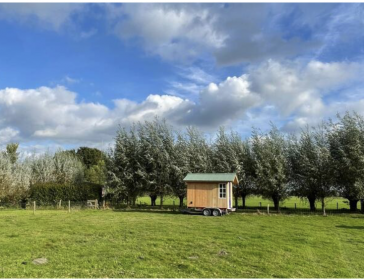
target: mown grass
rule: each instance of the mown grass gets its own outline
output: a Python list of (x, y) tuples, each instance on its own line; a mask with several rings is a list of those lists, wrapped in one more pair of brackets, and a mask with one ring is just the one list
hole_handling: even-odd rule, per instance
[[(50, 210), (36, 211), (35, 216), (30, 210), (1, 210), (0, 215), (0, 278), (102, 278), (106, 277), (129, 278), (148, 278), (152, 277), (169, 278), (258, 278), (286, 277), (291, 278), (364, 278), (364, 224), (363, 215), (355, 214), (343, 214), (324, 217), (317, 215), (262, 215), (237, 213), (221, 217), (206, 217), (198, 215), (187, 215), (164, 211), (137, 211), (87, 210), (67, 212), (62, 210)], [(44, 265), (33, 265), (31, 260), (44, 256), (49, 262)]]

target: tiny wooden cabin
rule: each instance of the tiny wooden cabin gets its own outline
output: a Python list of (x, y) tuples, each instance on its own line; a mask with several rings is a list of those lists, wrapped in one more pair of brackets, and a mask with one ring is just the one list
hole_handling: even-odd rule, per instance
[(234, 211), (233, 204), (233, 186), (238, 185), (238, 181), (237, 177), (235, 173), (189, 173), (184, 179), (187, 185), (187, 207), (192, 208), (221, 208), (219, 209)]

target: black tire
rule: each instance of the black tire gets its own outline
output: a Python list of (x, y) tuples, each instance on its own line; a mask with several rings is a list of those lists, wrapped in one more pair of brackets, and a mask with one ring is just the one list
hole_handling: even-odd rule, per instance
[(214, 209), (212, 212), (212, 215), (215, 216), (220, 216), (221, 214), (221, 213), (218, 209)]
[(203, 215), (206, 216), (210, 216), (211, 214), (211, 213), (210, 209), (204, 209), (203, 211)]

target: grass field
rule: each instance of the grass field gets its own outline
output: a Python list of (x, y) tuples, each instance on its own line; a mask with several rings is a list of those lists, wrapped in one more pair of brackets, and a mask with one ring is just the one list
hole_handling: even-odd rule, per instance
[[(283, 201), (280, 205), (282, 207), (293, 208), (297, 207), (297, 209), (309, 209), (309, 204), (306, 199), (302, 199), (293, 196)], [(337, 202), (339, 209), (349, 209), (348, 200), (344, 198), (338, 197), (331, 198), (326, 198), (326, 209), (331, 210), (337, 209)], [(246, 199), (246, 207), (258, 207), (261, 201), (262, 208), (268, 205), (271, 207), (275, 206), (272, 201), (258, 196), (248, 196)], [(166, 197), (164, 200), (164, 205), (169, 205), (169, 206), (173, 205), (173, 201), (177, 206), (179, 203), (179, 199), (175, 197)], [(141, 202), (145, 204), (150, 205), (150, 197), (147, 196), (143, 197), (139, 197), (137, 200), (137, 204)], [(321, 203), (316, 201), (316, 206), (319, 210), (321, 207)], [(242, 206), (242, 199), (238, 199), (239, 206)], [(156, 201), (156, 204), (159, 205), (160, 203), (159, 197)], [(359, 210), (361, 206), (359, 200), (358, 205)], [(184, 202), (186, 206), (186, 198)]]
[[(40, 210), (34, 215), (30, 210), (0, 210), (0, 278), (102, 278), (106, 277), (129, 278), (148, 278), (152, 277), (171, 278), (181, 277), (186, 278), (258, 278), (288, 277), (293, 278), (364, 278), (364, 222), (363, 215), (355, 214), (341, 214), (324, 217), (317, 215), (262, 215), (237, 213), (221, 217), (207, 217), (195, 215), (186, 215), (163, 211), (138, 211), (87, 210), (67, 212), (62, 210)], [(32, 260), (41, 257), (49, 259), (46, 265), (33, 265)]]

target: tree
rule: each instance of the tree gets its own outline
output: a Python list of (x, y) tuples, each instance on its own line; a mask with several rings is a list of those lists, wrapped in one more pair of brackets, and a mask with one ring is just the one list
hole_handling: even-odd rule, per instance
[(190, 169), (187, 151), (188, 149), (188, 142), (186, 138), (182, 133), (178, 133), (176, 138), (176, 143), (174, 146), (173, 158), (171, 178), (172, 188), (173, 194), (179, 198), (179, 206), (183, 208), (183, 201), (186, 194), (186, 185), (183, 180), (185, 176), (189, 173)]
[(10, 158), (12, 164), (15, 164), (18, 158), (19, 154), (18, 152), (17, 154), (17, 150), (19, 146), (19, 143), (11, 143), (6, 146), (6, 151), (8, 155)]
[(174, 143), (174, 137), (171, 127), (167, 125), (165, 121), (162, 121), (156, 118), (153, 122), (146, 121), (143, 125), (140, 125), (139, 134), (141, 142), (142, 155), (145, 173), (145, 177), (152, 201), (152, 196), (159, 195), (160, 197), (160, 207), (163, 208), (163, 198), (172, 192), (171, 179), (171, 174), (173, 159), (170, 155), (173, 155)]
[(84, 170), (83, 165), (79, 158), (70, 153), (60, 150), (53, 155), (48, 152), (38, 155), (33, 155), (31, 158), (31, 167), (32, 171), (31, 182), (34, 183), (46, 183), (50, 182), (65, 183), (75, 183), (82, 182), (84, 178)]
[(106, 169), (106, 165), (105, 160), (100, 160), (97, 165), (92, 165), (90, 168), (85, 170), (85, 180), (88, 182), (94, 183), (96, 184), (105, 185), (106, 181), (106, 174), (107, 170)]
[(241, 137), (235, 132), (231, 131), (230, 135), (226, 134), (222, 126), (219, 131), (215, 142), (213, 146), (213, 152), (214, 172), (232, 172), (236, 173), (240, 184), (234, 188), (235, 205), (238, 207), (238, 197), (242, 198), (243, 209), (245, 206), (246, 197), (254, 192), (254, 163), (248, 141), (242, 141)]
[(301, 135), (299, 140), (293, 135), (289, 138), (288, 155), (290, 166), (290, 182), (292, 195), (308, 199), (311, 212), (316, 210), (315, 202), (319, 197), (319, 188), (317, 184), (315, 184), (318, 173), (316, 162), (317, 154), (316, 155), (317, 150), (315, 144), (312, 133), (308, 127), (301, 132)]
[(316, 185), (318, 190), (318, 195), (321, 200), (323, 215), (326, 216), (325, 202), (325, 198), (332, 196), (336, 194), (336, 190), (334, 186), (334, 174), (333, 161), (331, 157), (328, 138), (328, 132), (326, 123), (322, 122), (323, 123), (314, 128), (311, 134), (311, 138), (313, 142), (313, 159), (308, 159), (308, 163), (311, 164), (312, 172), (312, 184)]
[(112, 155), (108, 177), (108, 181), (111, 188), (116, 193), (125, 197), (126, 197), (128, 206), (129, 204), (135, 205), (136, 197), (142, 192), (144, 175), (145, 174), (141, 162), (142, 158), (141, 156), (142, 152), (140, 143), (135, 125), (133, 125), (128, 132), (124, 128), (120, 128), (117, 134), (115, 147)]
[(285, 139), (283, 136), (274, 125), (267, 135), (260, 134), (256, 129), (253, 133), (253, 150), (257, 176), (256, 181), (258, 191), (263, 197), (273, 199), (275, 210), (279, 211), (279, 202), (288, 197), (289, 193), (289, 180), (287, 156), (287, 147)]
[(107, 192), (109, 196), (117, 201), (123, 200), (126, 194), (125, 186), (123, 180), (123, 168), (121, 168), (121, 164), (124, 161), (120, 162), (120, 160), (124, 158), (124, 154), (119, 151), (118, 160), (116, 154), (117, 143), (121, 129), (117, 132), (116, 143), (114, 149), (111, 148), (107, 153), (105, 163), (106, 161), (106, 167), (107, 171), (106, 176), (106, 182)]
[(236, 168), (238, 168), (237, 155), (234, 150), (226, 133), (224, 127), (220, 127), (215, 141), (212, 147), (212, 151), (213, 171), (220, 173), (225, 173), (236, 172)]
[(326, 210), (325, 199), (336, 194), (336, 190), (334, 186), (334, 177), (333, 160), (332, 160), (329, 147), (327, 123), (323, 123), (310, 129), (308, 127), (302, 131), (299, 141), (293, 136), (290, 140), (288, 157), (290, 164), (290, 180), (292, 188), (292, 193), (298, 196), (307, 198), (310, 204), (310, 208), (313, 212), (315, 209), (315, 202), (317, 199), (321, 201), (323, 214), (326, 215)]
[(151, 199), (151, 206), (156, 206), (157, 192), (156, 188), (156, 184), (157, 170), (155, 170), (155, 162), (153, 154), (153, 140), (151, 136), (151, 130), (153, 126), (148, 129), (148, 127), (141, 124), (139, 124), (138, 129), (138, 133), (140, 141), (141, 149), (141, 163), (143, 167), (144, 173), (143, 179), (145, 183), (144, 191), (148, 192)]
[[(236, 188), (237, 197), (240, 196), (242, 200), (242, 205), (244, 209), (246, 206), (246, 197), (256, 192), (255, 181), (256, 180), (255, 163), (249, 140), (243, 141), (240, 138), (237, 133), (232, 132), (231, 141), (232, 149), (236, 155), (235, 168), (238, 177), (239, 183), (237, 190)], [(236, 206), (238, 203), (236, 200)]]
[(363, 212), (364, 186), (364, 118), (355, 113), (351, 115), (348, 111), (342, 118), (339, 114), (338, 116), (339, 122), (335, 123), (331, 122), (330, 127), (329, 135), (330, 151), (333, 161), (335, 180), (340, 195), (348, 199), (350, 204), (350, 210), (354, 212), (357, 208), (357, 203), (361, 198), (362, 204), (362, 210)]
[(32, 184), (37, 183), (57, 182), (56, 181), (56, 177), (55, 166), (53, 161), (53, 157), (48, 150), (45, 153), (38, 155), (33, 154), (31, 157), (31, 163), (32, 173), (31, 182)]
[(196, 173), (203, 173), (212, 172), (213, 167), (212, 166), (212, 152), (203, 134), (195, 127), (187, 127), (186, 132), (186, 136), (188, 145), (187, 150), (187, 154), (189, 165), (189, 172)]
[(29, 160), (25, 160), (21, 162), (16, 162), (10, 153), (0, 152), (0, 199), (3, 200), (14, 203), (21, 199), (25, 198), (30, 185), (31, 173), (31, 168)]
[(57, 151), (53, 157), (53, 162), (55, 169), (54, 168), (56, 182), (61, 183), (81, 183), (84, 179), (84, 170), (83, 165), (79, 158), (67, 152), (61, 151)]
[(105, 160), (105, 154), (101, 151), (99, 149), (86, 147), (81, 147), (77, 150), (76, 154), (87, 168), (89, 168), (94, 165), (97, 165), (100, 161), (101, 160)]

